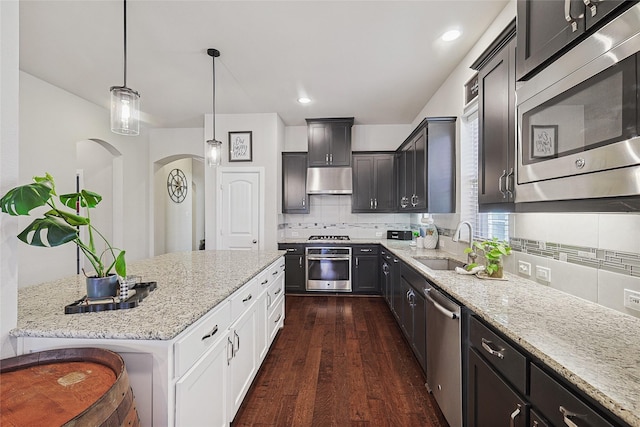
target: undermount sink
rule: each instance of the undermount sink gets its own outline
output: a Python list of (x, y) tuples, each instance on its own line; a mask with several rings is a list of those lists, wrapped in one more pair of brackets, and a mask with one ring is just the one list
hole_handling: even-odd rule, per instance
[(433, 270), (455, 270), (456, 267), (464, 268), (465, 263), (454, 259), (446, 258), (429, 258), (415, 257), (414, 259), (429, 268)]

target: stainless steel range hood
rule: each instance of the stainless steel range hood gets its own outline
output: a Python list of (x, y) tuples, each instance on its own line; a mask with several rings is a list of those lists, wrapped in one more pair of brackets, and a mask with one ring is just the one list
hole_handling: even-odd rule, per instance
[(352, 194), (352, 167), (309, 167), (307, 170), (307, 194)]

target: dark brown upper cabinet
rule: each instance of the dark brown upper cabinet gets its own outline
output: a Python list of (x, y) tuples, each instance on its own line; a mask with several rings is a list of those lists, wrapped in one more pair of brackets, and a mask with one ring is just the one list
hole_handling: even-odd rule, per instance
[(395, 212), (395, 182), (394, 178), (395, 160), (395, 153), (391, 152), (354, 152), (352, 161), (353, 165), (353, 181), (352, 212), (356, 213)]
[(515, 29), (515, 20), (509, 25), (472, 66), (478, 73), (478, 82), (479, 88), (478, 103), (478, 200), (480, 211), (503, 210), (512, 211), (514, 207), (515, 167), (515, 55), (516, 48)]
[(326, 119), (306, 119), (308, 131), (308, 166), (313, 167), (338, 166), (351, 166), (351, 130), (354, 122), (354, 118), (328, 118)]
[(282, 213), (300, 213), (305, 214), (309, 213), (309, 196), (306, 191), (307, 159), (307, 153), (303, 152), (282, 152)]
[(518, 30), (517, 41), (517, 80), (526, 80), (538, 72), (577, 43), (632, 5), (636, 1), (610, 0), (517, 0), (517, 26)]
[(455, 211), (455, 175), (456, 171), (455, 162), (455, 117), (431, 117), (423, 120), (397, 150), (397, 171), (396, 175), (398, 192), (396, 208), (398, 212), (450, 213)]

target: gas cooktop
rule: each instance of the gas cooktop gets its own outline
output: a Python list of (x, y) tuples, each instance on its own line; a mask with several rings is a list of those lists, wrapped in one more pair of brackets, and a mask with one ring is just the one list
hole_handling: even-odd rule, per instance
[(350, 240), (348, 235), (315, 235), (311, 236), (310, 236), (308, 240)]

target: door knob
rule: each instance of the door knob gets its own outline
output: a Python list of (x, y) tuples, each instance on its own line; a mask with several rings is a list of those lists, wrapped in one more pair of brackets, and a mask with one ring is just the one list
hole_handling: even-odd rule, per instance
[(258, 241), (254, 239), (252, 242), (252, 243), (256, 244), (257, 242)]

